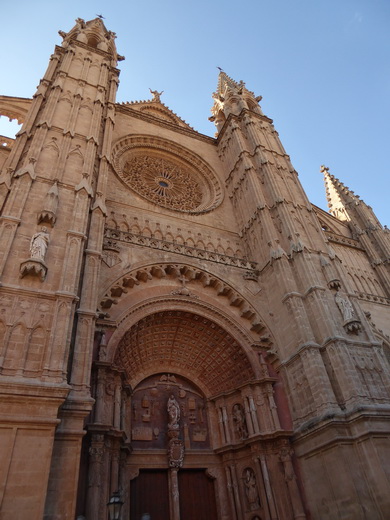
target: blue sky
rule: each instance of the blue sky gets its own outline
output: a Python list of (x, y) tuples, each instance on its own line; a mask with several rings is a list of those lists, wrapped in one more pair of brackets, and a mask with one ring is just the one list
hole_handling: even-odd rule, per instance
[[(31, 97), (46, 68), (55, 44), (62, 43), (57, 30), (69, 31), (77, 17), (89, 20), (101, 13), (108, 29), (117, 33), (118, 52), (127, 58), (118, 65), (121, 70), (118, 102), (150, 98), (149, 87), (163, 92), (162, 101), (198, 131), (213, 136), (215, 128), (208, 120), (219, 67), (236, 80), (244, 80), (248, 88), (263, 97), (261, 104), (265, 114), (272, 118), (310, 200), (326, 210), (325, 193), (320, 165), (328, 165), (331, 172), (372, 206), (382, 223), (390, 225), (389, 183), (390, 89), (390, 2), (386, 0), (238, 0), (180, 1), (176, 0), (137, 2), (70, 1), (58, 3), (40, 0), (34, 2), (23, 0), (2, 5), (2, 28), (0, 36), (3, 70), (0, 94)], [(1, 117), (0, 134), (10, 134), (9, 127)]]

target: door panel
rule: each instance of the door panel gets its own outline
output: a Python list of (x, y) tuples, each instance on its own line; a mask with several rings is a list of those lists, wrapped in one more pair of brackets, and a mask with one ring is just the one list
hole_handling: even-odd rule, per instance
[(181, 520), (217, 520), (217, 515), (216, 504), (215, 499), (214, 482), (208, 478), (204, 470), (185, 470), (181, 469), (178, 473), (180, 504), (180, 516)]
[(131, 481), (131, 487), (130, 491), (131, 495), (130, 520), (141, 520), (143, 514), (149, 513), (152, 520), (169, 520), (169, 503), (168, 480), (168, 474), (167, 470), (140, 470), (139, 476)]

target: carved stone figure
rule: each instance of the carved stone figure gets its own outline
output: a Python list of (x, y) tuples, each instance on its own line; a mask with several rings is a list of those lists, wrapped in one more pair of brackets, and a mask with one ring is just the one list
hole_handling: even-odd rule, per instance
[(244, 414), (244, 412), (240, 404), (235, 404), (233, 408), (233, 418), (234, 426), (237, 438), (240, 440), (244, 439), (248, 437), (248, 432)]
[(169, 418), (168, 428), (171, 429), (176, 429), (179, 427), (180, 413), (180, 409), (179, 405), (173, 395), (172, 394), (168, 400), (167, 407)]
[(160, 102), (161, 102), (160, 97), (163, 93), (165, 91), (158, 92), (157, 90), (153, 90), (149, 88), (150, 91), (153, 96), (153, 101)]
[(354, 319), (355, 317), (355, 312), (351, 303), (349, 300), (340, 296), (339, 292), (337, 292), (335, 296), (335, 300), (338, 307), (342, 315), (343, 315), (344, 321), (348, 321)]
[(30, 244), (30, 257), (35, 259), (44, 260), (48, 246), (49, 242), (49, 235), (46, 227), (42, 227), (40, 231), (33, 235)]
[(260, 505), (259, 501), (259, 497), (257, 487), (256, 478), (255, 474), (253, 470), (248, 467), (245, 471), (245, 475), (244, 479), (245, 489), (246, 494), (249, 504), (250, 510), (258, 509)]
[(285, 476), (286, 481), (290, 481), (296, 479), (294, 470), (291, 459), (292, 450), (291, 450), (286, 446), (285, 446), (281, 449), (280, 454), (280, 459), (283, 464), (284, 468)]

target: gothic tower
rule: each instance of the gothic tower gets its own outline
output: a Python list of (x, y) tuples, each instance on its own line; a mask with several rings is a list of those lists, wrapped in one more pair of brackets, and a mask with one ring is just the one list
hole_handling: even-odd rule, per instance
[[(105, 213), (104, 200), (107, 182), (107, 172), (114, 120), (114, 104), (118, 81), (117, 56), (113, 33), (107, 31), (100, 18), (87, 23), (79, 19), (76, 26), (67, 34), (62, 32), (63, 44), (55, 49), (46, 72), (34, 96), (23, 124), (3, 168), (0, 256), (3, 316), (1, 363), (1, 410), (7, 421), (3, 441), (8, 448), (2, 466), (8, 474), (2, 505), (4, 518), (14, 515), (14, 502), (20, 499), (22, 509), (33, 518), (41, 518), (46, 501), (45, 518), (72, 518), (74, 514), (83, 423), (93, 404), (89, 389), (92, 341), (94, 330), (99, 269)], [(34, 463), (21, 466), (19, 462), (30, 459)]]
[(0, 112), (25, 121), (19, 134), (0, 150), (0, 422), (1, 426), (0, 473), (2, 478), (0, 518), (106, 520), (109, 497), (118, 491), (124, 519), (137, 520), (147, 513), (154, 520), (200, 520), (385, 519), (389, 512), (390, 327), (389, 235), (366, 204), (323, 167), (331, 214), (310, 204), (272, 122), (260, 109), (261, 99), (221, 70), (211, 114), (218, 132), (214, 138), (196, 132), (161, 101), (162, 93), (151, 89), (152, 99), (116, 104), (119, 70), (114, 34), (98, 19), (87, 22), (79, 18), (52, 55), (48, 69), (32, 100), (0, 97)]

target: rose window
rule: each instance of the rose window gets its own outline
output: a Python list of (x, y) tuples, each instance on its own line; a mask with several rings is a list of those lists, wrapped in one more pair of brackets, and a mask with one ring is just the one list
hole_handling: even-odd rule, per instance
[(202, 203), (202, 190), (200, 184), (188, 171), (164, 158), (160, 158), (149, 156), (133, 156), (124, 166), (124, 175), (125, 179), (135, 191), (152, 202), (167, 207), (178, 210), (194, 210)]
[(198, 214), (214, 209), (222, 201), (222, 193), (220, 185), (213, 172), (203, 160), (189, 151), (174, 143), (144, 136), (126, 137), (116, 145), (113, 152), (114, 166), (117, 173), (124, 183), (139, 195), (150, 202), (172, 210)]

